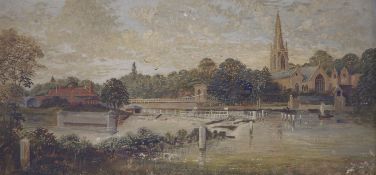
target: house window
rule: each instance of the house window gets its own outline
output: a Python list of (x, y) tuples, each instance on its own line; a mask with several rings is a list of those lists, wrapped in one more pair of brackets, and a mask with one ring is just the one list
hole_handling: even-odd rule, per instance
[(337, 96), (341, 96), (341, 91), (337, 91)]

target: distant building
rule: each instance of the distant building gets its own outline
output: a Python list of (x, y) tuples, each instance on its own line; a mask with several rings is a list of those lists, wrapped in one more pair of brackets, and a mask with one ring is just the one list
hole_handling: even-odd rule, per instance
[(283, 41), (280, 17), (277, 13), (275, 28), (275, 32), (274, 41), (271, 47), (270, 66), (271, 73), (273, 81), (279, 84), (280, 88), (284, 90), (290, 89), (298, 93), (304, 93), (313, 92), (321, 94), (332, 94), (335, 88), (343, 85), (350, 86), (354, 89), (357, 85), (361, 74), (356, 74), (349, 71), (346, 67), (338, 68), (334, 68), (329, 75), (321, 66), (307, 66), (292, 68), (288, 69), (289, 59), (288, 57), (287, 42), (284, 46)]
[(85, 87), (67, 87), (61, 88), (63, 87), (57, 87), (54, 89), (50, 89), (45, 97), (46, 98), (59, 97), (68, 101), (70, 105), (80, 105), (78, 104), (87, 105), (92, 105), (99, 104), (99, 99), (98, 95), (94, 92), (93, 84), (91, 82), (88, 87), (84, 86)]

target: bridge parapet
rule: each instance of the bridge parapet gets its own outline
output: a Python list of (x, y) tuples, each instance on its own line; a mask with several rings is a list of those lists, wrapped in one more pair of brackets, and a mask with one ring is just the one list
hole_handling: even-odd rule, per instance
[(196, 102), (194, 98), (192, 97), (188, 97), (184, 98), (157, 98), (143, 99), (137, 98), (128, 100), (132, 103), (163, 103), (174, 103), (185, 102), (183, 103), (190, 102), (194, 103)]

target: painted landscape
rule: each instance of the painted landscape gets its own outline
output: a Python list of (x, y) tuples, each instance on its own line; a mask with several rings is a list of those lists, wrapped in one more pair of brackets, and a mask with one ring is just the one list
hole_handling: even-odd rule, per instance
[(376, 175), (376, 0), (353, 1), (349, 0), (185, 0), (0, 0), (0, 174), (9, 175), (244, 175), (252, 174), (321, 175)]

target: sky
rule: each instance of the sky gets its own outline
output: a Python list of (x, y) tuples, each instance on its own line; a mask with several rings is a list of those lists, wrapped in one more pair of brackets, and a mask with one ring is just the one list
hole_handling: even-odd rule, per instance
[(21, 34), (31, 36), (40, 44), (46, 56), (38, 61), (47, 68), (38, 70), (34, 78), (35, 83), (48, 81), (51, 77), (60, 78), (75, 76), (81, 79), (90, 79), (100, 83), (112, 77), (118, 78), (130, 72), (132, 63), (136, 63), (139, 72), (147, 74), (167, 74), (168, 72), (196, 67), (201, 59), (208, 57), (214, 60), (218, 64), (228, 58), (238, 59), (252, 69), (258, 69), (269, 65), (270, 45), (272, 41), (276, 14), (279, 10), (282, 23), (282, 30), (284, 39), (288, 44), (290, 62), (297, 64), (305, 63), (314, 52), (319, 49), (327, 51), (336, 58), (340, 58), (347, 53), (353, 53), (360, 55), (366, 49), (376, 47), (376, 0), (204, 0), (91, 0), (0, 0), (0, 29), (14, 28)]

